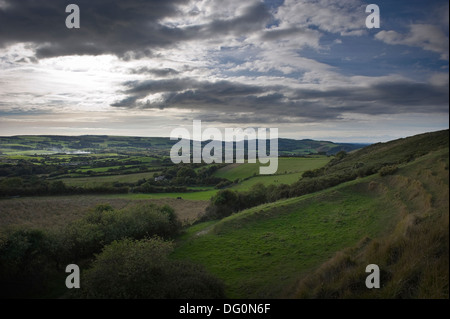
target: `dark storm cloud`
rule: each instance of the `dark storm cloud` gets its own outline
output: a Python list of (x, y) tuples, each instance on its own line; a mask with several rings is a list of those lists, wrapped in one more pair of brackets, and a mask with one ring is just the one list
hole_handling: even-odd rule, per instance
[[(354, 113), (370, 115), (416, 113), (448, 113), (449, 96), (448, 89), (423, 83), (400, 81), (382, 84), (375, 84), (363, 88), (359, 87), (345, 87), (322, 89), (295, 89), (285, 86), (264, 86), (243, 84), (235, 82), (225, 81), (214, 82), (200, 81), (185, 78), (179, 79), (128, 82), (124, 84), (127, 89), (123, 92), (129, 96), (114, 104), (115, 107), (142, 108), (168, 108), (189, 109), (199, 111), (205, 120), (219, 120), (223, 122), (225, 118), (233, 122), (245, 122), (251, 118), (253, 122), (257, 119), (263, 122), (269, 123), (278, 121), (288, 122), (294, 118), (299, 118), (315, 120), (339, 119), (346, 113)], [(144, 99), (149, 95), (159, 93), (163, 97), (156, 102)]]
[(0, 45), (19, 42), (32, 42), (36, 44), (38, 57), (44, 57), (64, 55), (114, 53), (120, 55), (133, 50), (142, 51), (151, 46), (162, 46), (170, 44), (178, 36), (176, 31), (167, 29), (157, 23), (159, 19), (177, 14), (175, 5), (185, 2), (185, 0), (156, 0), (148, 1), (142, 0), (118, 1), (102, 0), (98, 1), (80, 0), (76, 2), (80, 8), (81, 14), (81, 29), (66, 29), (65, 20), (68, 15), (65, 11), (66, 6), (74, 1), (64, 1), (44, 0), (38, 1), (28, 0), (14, 1), (8, 0), (6, 4), (6, 9), (0, 9)]
[(425, 83), (419, 83), (403, 81), (380, 83), (365, 87), (330, 88), (326, 90), (306, 90), (304, 89), (298, 90), (292, 98), (295, 99), (327, 99), (358, 102), (374, 102), (381, 101), (391, 106), (395, 105), (399, 107), (411, 107), (427, 105), (436, 105), (448, 108), (449, 95), (448, 88), (441, 86), (436, 86)]
[(250, 6), (245, 9), (242, 15), (228, 20), (216, 20), (207, 25), (203, 26), (201, 29), (204, 33), (210, 36), (213, 36), (217, 34), (232, 34), (240, 36), (249, 32), (260, 30), (264, 27), (265, 22), (269, 21), (271, 16), (267, 9), (265, 5), (261, 3), (257, 3)]
[(143, 75), (141, 74), (148, 75), (152, 75), (160, 77), (167, 77), (177, 75), (180, 73), (179, 71), (169, 68), (158, 69), (145, 67), (141, 67), (141, 68), (131, 70), (130, 74), (136, 74)]
[(287, 28), (289, 29), (274, 30), (266, 31), (262, 34), (261, 38), (264, 40), (275, 40), (280, 39), (294, 35), (309, 35), (315, 32), (313, 31), (308, 29), (292, 28)]
[[(237, 106), (242, 107), (248, 107), (248, 103), (250, 99), (257, 99), (256, 95), (263, 94), (267, 88), (242, 84), (226, 81), (213, 82), (199, 81), (187, 78), (179, 79), (139, 81), (128, 82), (124, 84), (127, 88), (124, 92), (128, 97), (112, 105), (118, 107), (150, 107), (164, 108), (169, 107), (190, 108), (194, 105), (196, 109), (201, 109), (205, 110), (223, 107), (233, 108)], [(164, 101), (159, 103), (140, 105), (136, 104), (137, 100), (145, 98), (148, 94), (160, 93), (164, 95)]]
[(0, 10), (0, 47), (10, 44), (22, 42), (30, 42), (35, 44), (37, 57), (51, 57), (63, 55), (80, 55), (84, 54), (97, 55), (105, 53), (112, 53), (124, 58), (129, 58), (128, 52), (137, 52), (130, 57), (152, 56), (152, 48), (170, 47), (178, 42), (196, 39), (215, 38), (228, 34), (242, 34), (260, 28), (270, 16), (265, 6), (261, 4), (250, 6), (244, 11), (242, 15), (228, 20), (216, 20), (207, 24), (182, 28), (164, 26), (159, 22), (164, 18), (182, 15), (176, 6), (190, 2), (186, 0), (130, 0), (126, 1), (112, 0), (79, 0), (75, 3), (80, 7), (81, 15), (81, 29), (66, 29), (65, 20), (68, 15), (65, 11), (66, 6), (75, 1), (33, 0), (5, 0)]

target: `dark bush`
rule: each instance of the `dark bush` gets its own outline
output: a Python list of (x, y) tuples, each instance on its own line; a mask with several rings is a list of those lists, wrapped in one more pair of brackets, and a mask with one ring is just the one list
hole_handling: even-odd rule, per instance
[(141, 239), (157, 235), (166, 238), (172, 238), (178, 234), (181, 228), (181, 224), (178, 220), (174, 210), (168, 206), (159, 207), (149, 204), (141, 204), (122, 210), (115, 210), (108, 205), (99, 205), (88, 213), (84, 218), (69, 225), (65, 230), (64, 236), (66, 249), (72, 253), (77, 259), (92, 256), (92, 254), (100, 252), (101, 248), (115, 240), (119, 240), (124, 238)]
[(392, 165), (388, 165), (390, 166), (385, 166), (380, 169), (379, 172), (380, 176), (386, 176), (395, 174), (398, 170), (398, 166)]
[(220, 182), (214, 187), (217, 189), (222, 189), (232, 184), (232, 182), (228, 180), (224, 180)]
[(92, 267), (84, 273), (82, 279), (83, 285), (74, 297), (104, 299), (193, 299), (224, 298), (224, 288), (222, 283), (204, 270), (201, 266), (180, 261), (172, 261), (167, 257), (173, 248), (173, 244), (156, 238), (137, 241), (127, 239), (116, 241), (104, 248), (101, 254), (97, 255)]
[(51, 243), (46, 233), (40, 230), (21, 228), (19, 229), (10, 229), (5, 232), (0, 240), (0, 297), (14, 298), (19, 297), (26, 297), (30, 294), (39, 292), (46, 288), (49, 278), (55, 268), (55, 264), (52, 260), (51, 247)]

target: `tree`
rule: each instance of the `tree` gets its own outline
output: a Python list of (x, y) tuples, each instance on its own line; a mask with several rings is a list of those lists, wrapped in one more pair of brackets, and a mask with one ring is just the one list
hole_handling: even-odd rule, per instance
[(336, 156), (337, 159), (340, 160), (347, 156), (348, 155), (347, 152), (343, 151), (341, 151), (337, 153)]

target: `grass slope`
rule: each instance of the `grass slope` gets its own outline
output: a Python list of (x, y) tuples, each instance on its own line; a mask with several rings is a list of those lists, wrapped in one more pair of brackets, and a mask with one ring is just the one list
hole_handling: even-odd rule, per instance
[[(449, 177), (448, 172), (449, 156), (448, 149), (434, 152), (419, 159), (402, 169), (401, 173), (384, 179), (382, 183), (373, 182), (370, 187), (379, 192), (393, 191), (398, 201), (399, 219), (393, 231), (379, 238), (365, 238), (357, 245), (339, 252), (331, 259), (326, 262), (313, 274), (302, 279), (294, 296), (300, 298), (434, 298), (449, 299)], [(375, 263), (381, 268), (381, 289), (369, 290), (363, 285), (366, 274), (364, 272), (366, 265)]]
[(375, 167), (380, 167), (390, 165), (394, 165), (411, 161), (423, 155), (449, 145), (449, 130), (445, 130), (435, 132), (422, 134), (406, 138), (396, 140), (385, 143), (377, 143), (351, 153), (347, 156), (340, 160), (336, 159), (331, 161), (325, 168), (324, 174), (341, 173), (350, 172), (356, 168)]
[[(395, 176), (382, 177), (375, 175), (353, 181), (313, 194), (261, 206), (236, 214), (218, 222), (194, 226), (179, 242), (172, 258), (189, 259), (203, 264), (213, 273), (225, 281), (227, 288), (227, 296), (233, 298), (270, 298), (302, 296), (297, 282), (304, 280), (338, 252), (371, 238), (383, 238), (394, 232), (398, 232), (410, 211), (420, 211), (427, 206), (426, 214), (443, 215), (434, 217), (439, 221), (443, 218), (448, 220), (448, 147), (444, 150), (433, 153), (408, 164), (403, 165)], [(358, 275), (363, 284), (367, 274), (363, 273)], [(383, 264), (383, 260), (373, 260), (370, 262)], [(429, 281), (438, 280), (432, 276), (427, 276)], [(419, 255), (409, 261), (420, 261)], [(441, 276), (446, 277), (448, 286), (448, 273)]]

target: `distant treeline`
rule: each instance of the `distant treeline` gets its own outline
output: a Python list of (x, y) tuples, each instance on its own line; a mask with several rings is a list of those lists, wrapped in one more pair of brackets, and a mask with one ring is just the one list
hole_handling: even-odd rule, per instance
[(122, 186), (118, 187), (110, 186), (101, 186), (87, 187), (69, 186), (61, 181), (56, 181), (50, 182), (46, 180), (38, 178), (24, 179), (17, 177), (5, 178), (0, 183), (0, 196), (40, 196), (63, 195), (99, 194), (125, 194), (129, 192), (129, 187)]
[[(97, 161), (93, 162), (91, 158), (85, 157), (80, 157), (74, 158), (67, 162), (61, 162), (50, 159), (52, 158), (41, 160), (41, 161), (33, 159), (28, 161), (24, 160), (20, 160), (15, 164), (4, 164), (0, 166), (0, 177), (27, 177), (35, 175), (48, 175), (48, 177), (54, 177), (71, 174), (69, 173), (83, 174), (78, 170), (81, 168), (87, 166), (93, 169), (107, 167), (113, 167), (104, 172), (99, 173), (92, 170), (85, 170), (84, 175), (97, 175), (101, 176), (110, 175), (117, 172), (126, 173), (126, 170), (130, 170), (129, 174), (134, 173), (133, 169), (137, 169), (141, 172), (155, 171), (159, 169), (136, 160), (119, 161), (115, 160)], [(151, 164), (154, 165), (163, 166), (174, 165), (172, 163), (165, 160), (157, 159)]]
[(190, 186), (215, 186), (224, 187), (233, 183), (228, 180), (213, 175), (219, 169), (225, 166), (225, 164), (219, 164), (206, 166), (203, 164), (181, 164), (166, 168), (158, 175), (155, 177), (160, 177), (163, 179), (159, 182), (154, 183), (157, 185)]
[(69, 186), (61, 181), (56, 181), (50, 182), (46, 180), (37, 178), (31, 179), (24, 179), (15, 177), (3, 179), (0, 183), (0, 196), (48, 196), (63, 195), (116, 194), (139, 193), (184, 193), (189, 192), (188, 188), (183, 186), (157, 186), (152, 184), (145, 179), (139, 181), (135, 183), (114, 183), (110, 185), (106, 184), (105, 185), (87, 186), (82, 187), (78, 186)]

